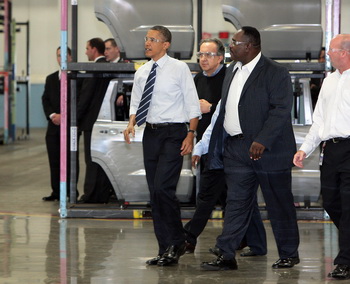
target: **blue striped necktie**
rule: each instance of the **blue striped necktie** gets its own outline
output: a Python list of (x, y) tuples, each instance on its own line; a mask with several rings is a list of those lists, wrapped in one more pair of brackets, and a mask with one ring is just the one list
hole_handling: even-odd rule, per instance
[(156, 71), (157, 63), (154, 63), (147, 79), (145, 87), (142, 96), (138, 109), (136, 113), (136, 122), (138, 126), (142, 125), (146, 120), (147, 115), (152, 96), (153, 92), (154, 85), (156, 77)]

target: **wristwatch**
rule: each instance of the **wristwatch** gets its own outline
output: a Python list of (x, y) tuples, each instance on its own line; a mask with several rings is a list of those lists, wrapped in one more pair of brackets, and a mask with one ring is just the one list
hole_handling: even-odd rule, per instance
[(189, 129), (188, 132), (190, 132), (194, 134), (196, 137), (196, 131), (191, 129)]

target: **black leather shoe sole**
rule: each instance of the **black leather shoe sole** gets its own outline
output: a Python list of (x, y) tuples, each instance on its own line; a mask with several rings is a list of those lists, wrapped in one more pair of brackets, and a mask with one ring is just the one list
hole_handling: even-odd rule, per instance
[(161, 255), (159, 255), (155, 257), (146, 261), (146, 264), (149, 265), (157, 265), (159, 260), (161, 259)]
[(224, 260), (221, 255), (218, 258), (210, 262), (204, 262), (201, 264), (201, 268), (208, 271), (216, 271), (233, 270), (237, 270), (238, 268), (237, 263), (235, 259), (229, 260)]
[(328, 277), (339, 279), (350, 279), (350, 265), (338, 264), (336, 268), (331, 272), (328, 275)]
[(169, 258), (163, 257), (158, 261), (157, 265), (160, 266), (168, 266), (176, 264), (178, 264), (178, 258)]
[(168, 247), (168, 248), (165, 253), (164, 253), (160, 259), (157, 264), (159, 266), (169, 266), (175, 264), (177, 264), (180, 257), (181, 256), (185, 254), (186, 250), (186, 245), (184, 242), (182, 245), (178, 247), (173, 245)]
[(252, 251), (250, 250), (243, 252), (239, 255), (242, 257), (246, 257), (259, 256)]
[(289, 258), (285, 259), (280, 259), (275, 262), (272, 266), (272, 268), (278, 269), (283, 268), (290, 268), (295, 267), (293, 266), (297, 264), (301, 261), (300, 260), (299, 258)]
[(45, 201), (59, 201), (59, 197), (57, 197), (50, 195), (51, 196), (43, 197), (42, 200)]

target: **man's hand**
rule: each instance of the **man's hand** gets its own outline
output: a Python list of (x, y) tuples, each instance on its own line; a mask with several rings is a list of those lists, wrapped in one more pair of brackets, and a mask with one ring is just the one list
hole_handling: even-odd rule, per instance
[(199, 100), (200, 104), (200, 109), (201, 113), (209, 113), (211, 109), (212, 104), (205, 100), (206, 99), (201, 99)]
[(125, 130), (124, 129), (123, 135), (124, 133), (124, 138), (126, 142), (126, 143), (131, 144), (130, 138), (130, 134), (132, 134), (132, 137), (135, 137), (135, 130), (133, 125), (129, 124)]
[(51, 121), (56, 125), (60, 125), (61, 115), (59, 114), (53, 114), (51, 118)]
[(120, 95), (117, 99), (116, 101), (116, 105), (119, 106), (123, 106), (124, 105), (123, 96), (124, 95)]
[(179, 153), (183, 156), (188, 154), (192, 152), (193, 146), (194, 134), (192, 132), (188, 132), (188, 134), (184, 140), (183, 140), (181, 148), (181, 153)]
[(294, 165), (300, 168), (301, 168), (305, 167), (303, 165), (303, 161), (306, 157), (306, 153), (303, 151), (299, 150), (299, 152), (298, 150), (294, 156), (293, 161)]
[(263, 153), (265, 149), (265, 146), (257, 142), (253, 142), (249, 150), (249, 154), (251, 159), (254, 160), (259, 160), (261, 158)]
[(195, 168), (197, 167), (197, 165), (200, 161), (200, 159), (201, 157), (197, 155), (193, 155), (192, 158), (192, 167)]

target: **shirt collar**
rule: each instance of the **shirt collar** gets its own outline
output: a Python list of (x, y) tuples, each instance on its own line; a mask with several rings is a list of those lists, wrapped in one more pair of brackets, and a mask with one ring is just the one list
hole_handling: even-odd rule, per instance
[(337, 72), (339, 76), (344, 75), (349, 75), (350, 73), (350, 69), (348, 69), (344, 71), (341, 73), (340, 72), (337, 68), (336, 71)]
[(240, 70), (245, 69), (243, 70), (248, 70), (249, 73), (251, 73), (260, 59), (261, 57), (261, 52), (259, 52), (257, 56), (252, 60), (248, 63), (243, 66), (242, 67), (242, 63), (238, 61), (235, 65), (232, 71), (233, 73), (238, 67)]
[(99, 60), (101, 58), (106, 58), (104, 56), (100, 56), (96, 58), (95, 58), (94, 62), (98, 62), (96, 61)]
[(156, 61), (152, 60), (154, 59), (151, 60), (153, 66), (154, 63), (158, 63), (157, 64), (161, 69), (167, 60), (168, 60), (169, 57), (166, 53), (165, 55)]
[(113, 61), (111, 62), (115, 63), (118, 63), (120, 59), (120, 57), (118, 57)]
[(241, 68), (246, 68), (249, 72), (250, 73), (251, 73), (260, 59), (261, 57), (261, 52), (259, 52), (259, 54), (252, 60)]
[(223, 64), (220, 64), (216, 70), (209, 76), (206, 71), (203, 71), (203, 75), (207, 77), (212, 77), (216, 75), (221, 70), (223, 66)]

